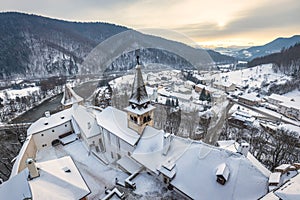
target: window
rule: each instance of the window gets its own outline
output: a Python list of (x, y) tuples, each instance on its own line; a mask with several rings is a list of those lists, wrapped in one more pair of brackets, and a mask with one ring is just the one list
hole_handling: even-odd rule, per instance
[(55, 132), (55, 130), (52, 130), (52, 132)]
[(41, 134), (41, 136), (44, 136), (44, 134)]
[(66, 125), (65, 123), (65, 127), (68, 127), (67, 123)]

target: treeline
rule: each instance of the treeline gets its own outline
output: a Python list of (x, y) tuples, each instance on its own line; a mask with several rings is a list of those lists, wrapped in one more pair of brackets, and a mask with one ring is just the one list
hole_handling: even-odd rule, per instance
[(252, 61), (248, 62), (248, 67), (253, 67), (259, 65), (271, 63), (274, 63), (273, 68), (275, 71), (279, 71), (287, 75), (290, 75), (296, 78), (300, 76), (300, 43), (297, 43), (297, 44), (291, 47), (286, 49), (282, 49), (282, 51), (278, 53), (271, 54), (266, 56), (254, 59)]

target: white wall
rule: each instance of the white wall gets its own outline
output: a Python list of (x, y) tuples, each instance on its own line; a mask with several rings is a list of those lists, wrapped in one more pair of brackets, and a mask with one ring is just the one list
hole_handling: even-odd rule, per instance
[(121, 156), (128, 155), (128, 151), (131, 155), (132, 151), (133, 153), (134, 147), (129, 144), (123, 140), (119, 138), (105, 129), (103, 129), (103, 144), (104, 142), (106, 152), (105, 152), (110, 159), (110, 160), (114, 160), (118, 159), (118, 154)]
[(56, 139), (60, 139), (57, 137), (68, 132), (74, 131), (73, 130), (70, 121), (68, 121), (58, 126), (50, 128), (41, 132), (35, 133), (33, 136), (36, 146), (38, 150), (44, 148), (51, 146), (52, 146), (52, 141)]

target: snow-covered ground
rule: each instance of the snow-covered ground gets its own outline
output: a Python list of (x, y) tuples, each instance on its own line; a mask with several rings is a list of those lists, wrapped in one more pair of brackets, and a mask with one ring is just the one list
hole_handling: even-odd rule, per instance
[(249, 85), (250, 89), (252, 87), (260, 87), (263, 82), (268, 83), (275, 82), (279, 83), (283, 83), (286, 81), (291, 79), (291, 78), (281, 73), (275, 73), (272, 68), (272, 64), (264, 64), (266, 65), (261, 65), (254, 67), (241, 70), (232, 71), (211, 76), (217, 81), (221, 81), (222, 79), (226, 79), (231, 82), (234, 83), (238, 86), (244, 86)]
[(40, 87), (38, 86), (34, 86), (36, 87), (31, 87), (20, 89), (8, 89), (0, 91), (0, 98), (5, 99), (7, 95), (7, 98), (11, 99), (15, 99), (17, 97), (21, 97), (31, 95), (35, 92), (39, 93), (40, 91)]

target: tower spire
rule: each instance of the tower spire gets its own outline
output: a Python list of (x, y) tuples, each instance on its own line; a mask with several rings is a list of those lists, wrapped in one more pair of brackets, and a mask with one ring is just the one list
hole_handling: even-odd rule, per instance
[(148, 103), (150, 102), (145, 86), (143, 79), (141, 70), (141, 66), (139, 62), (139, 56), (137, 56), (136, 59), (137, 59), (137, 63), (135, 76), (133, 85), (132, 89), (132, 93), (130, 99), (129, 98), (129, 103), (134, 104), (136, 104), (138, 107), (144, 105), (142, 104)]
[(139, 56), (137, 56), (136, 59), (137, 62), (136, 71), (133, 84), (131, 98), (130, 96), (129, 102), (129, 106), (124, 109), (127, 111), (127, 119), (128, 127), (134, 130), (140, 134), (142, 134), (143, 131), (146, 126), (153, 126), (154, 123), (153, 118), (153, 110), (156, 108), (150, 104), (150, 100), (147, 93), (145, 85), (143, 79), (141, 69), (141, 65), (139, 60)]

